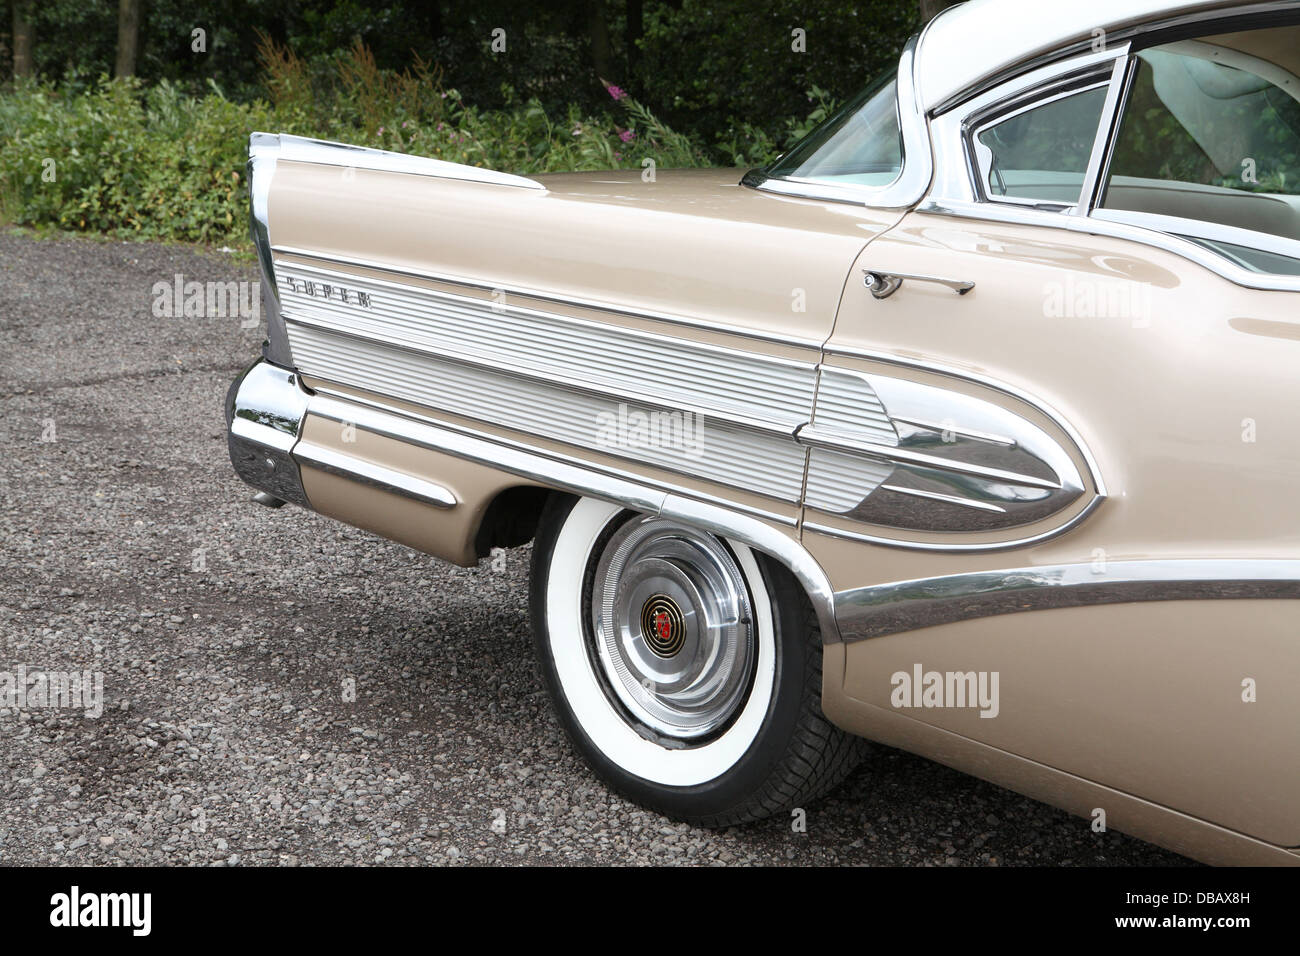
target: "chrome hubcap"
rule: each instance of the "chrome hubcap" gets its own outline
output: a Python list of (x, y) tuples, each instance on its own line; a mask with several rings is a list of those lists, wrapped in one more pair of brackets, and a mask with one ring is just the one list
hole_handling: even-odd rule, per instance
[(608, 689), (635, 719), (662, 734), (683, 739), (701, 738), (726, 725), (738, 713), (749, 688), (756, 654), (752, 612), (744, 578), (732, 555), (716, 538), (670, 520), (648, 516), (629, 520), (609, 539), (594, 574), (591, 612), (596, 656)]

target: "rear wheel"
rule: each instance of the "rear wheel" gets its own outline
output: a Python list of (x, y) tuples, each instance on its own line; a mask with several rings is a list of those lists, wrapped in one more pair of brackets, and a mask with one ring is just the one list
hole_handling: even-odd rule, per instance
[(607, 783), (636, 802), (696, 824), (718, 826), (745, 822), (803, 805), (843, 779), (857, 762), (866, 744), (830, 725), (820, 711), (821, 643), (815, 617), (804, 593), (787, 571), (743, 545), (670, 519), (640, 514), (596, 500), (554, 496), (543, 513), (534, 550), (531, 599), (537, 654), (560, 721), (576, 748)]

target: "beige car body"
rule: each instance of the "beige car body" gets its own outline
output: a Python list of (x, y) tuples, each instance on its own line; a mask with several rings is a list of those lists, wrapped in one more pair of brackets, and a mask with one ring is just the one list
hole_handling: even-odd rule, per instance
[[(232, 452), (241, 475), (265, 491), (463, 566), (529, 537), (544, 492), (576, 492), (683, 518), (747, 542), (793, 569), (823, 618), (825, 715), (850, 732), (922, 755), (1069, 810), (1209, 863), (1300, 863), (1300, 508), (1300, 416), (1296, 415), (1300, 285), (1252, 281), (1208, 263), (1211, 256), (1139, 226), (1090, 227), (1086, 218), (1028, 208), (990, 214), (975, 200), (945, 195), (954, 159), (939, 140), (946, 112), (961, 109), (963, 90), (999, 92), (1069, 57), (1086, 56), (1087, 25), (1040, 25), (1042, 50), (1018, 41), (954, 75), (947, 48), (979, 9), (944, 14), (914, 49), (915, 97), (934, 137), (931, 172), (917, 202), (874, 206), (743, 186), (737, 170), (557, 174), (523, 181), (265, 136), (260, 221), (272, 302), (294, 368), (256, 367), (301, 396), (277, 424), (233, 391)], [(939, 527), (900, 527), (835, 504), (847, 484), (880, 489), (903, 471), (874, 476), (880, 433), (833, 417), (868, 393), (950, 401), (957, 446), (978, 466), (1006, 470), (1007, 452), (980, 422), (1020, 428), (1077, 487), (1042, 514), (1003, 525), (947, 526), (949, 512), (906, 519)], [(894, 707), (890, 675), (919, 666), (941, 672), (998, 671), (1001, 703), (996, 720), (975, 709)], [(597, 433), (677, 412), (704, 450), (661, 455)], [(1090, 315), (1048, 315), (1047, 298), (1139, 288), (1142, 299)], [(1120, 37), (1133, 23), (1220, 12), (1224, 4), (1179, 4), (1110, 17)], [(867, 274), (905, 278), (887, 298), (873, 296)], [(975, 283), (966, 294), (926, 278)]]

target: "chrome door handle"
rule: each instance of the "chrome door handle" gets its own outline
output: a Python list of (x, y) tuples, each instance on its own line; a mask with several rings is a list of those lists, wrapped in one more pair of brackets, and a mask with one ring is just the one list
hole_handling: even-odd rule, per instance
[(864, 269), (864, 285), (876, 299), (883, 299), (893, 294), (905, 280), (940, 284), (951, 289), (959, 295), (964, 295), (976, 286), (973, 281), (957, 280), (925, 275), (883, 272)]

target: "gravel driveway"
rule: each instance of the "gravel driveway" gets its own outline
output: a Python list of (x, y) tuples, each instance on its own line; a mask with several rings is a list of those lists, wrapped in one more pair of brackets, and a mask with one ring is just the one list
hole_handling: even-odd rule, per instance
[(177, 246), (36, 239), (12, 233), (0, 235), (0, 669), (102, 671), (105, 710), (97, 719), (69, 709), (0, 708), (0, 864), (126, 864), (616, 863), (990, 865), (1186, 864), (1184, 859), (1116, 833), (1093, 834), (1088, 822), (921, 759), (882, 747), (835, 795), (807, 808), (807, 832), (793, 832), (789, 819), (718, 832), (690, 828), (629, 805), (609, 793), (574, 756), (553, 718), (533, 663), (526, 603), (527, 548), (462, 570), (291, 506), (275, 511), (254, 505), (226, 459), (221, 402), (230, 380), (256, 355), (261, 336), (233, 319), (155, 318), (152, 287), (158, 281), (254, 279), (254, 266), (229, 255)]

